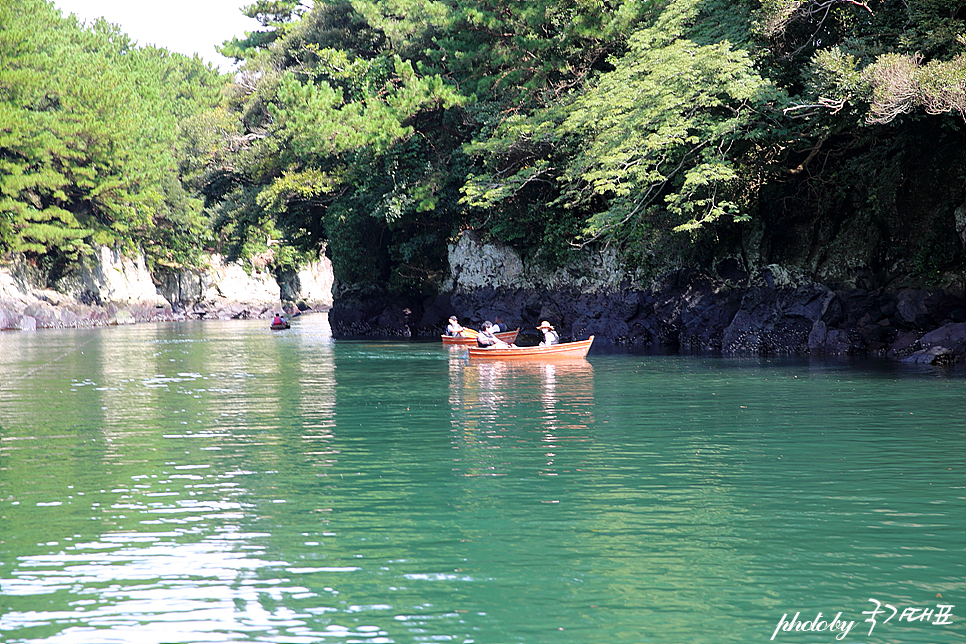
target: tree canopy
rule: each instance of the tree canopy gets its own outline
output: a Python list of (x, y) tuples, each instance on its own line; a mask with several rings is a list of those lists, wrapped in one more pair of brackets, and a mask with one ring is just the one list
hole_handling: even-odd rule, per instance
[(61, 15), (51, 3), (40, 0), (0, 3), (0, 250), (69, 262), (100, 244), (144, 249), (152, 260), (185, 261), (206, 236), (207, 227), (200, 201), (182, 186), (181, 173), (185, 151), (179, 125), (201, 109), (217, 105), (226, 79), (201, 61), (153, 47), (138, 48), (119, 28), (101, 19), (88, 26)]
[[(217, 229), (240, 252), (253, 240), (280, 235), (304, 250), (328, 242), (339, 279), (345, 284), (386, 283), (397, 288), (438, 287), (445, 272), (445, 245), (462, 229), (475, 228), (553, 266), (566, 261), (569, 249), (590, 243), (614, 244), (631, 264), (647, 265), (649, 256), (698, 246), (752, 220), (837, 217), (855, 196), (813, 194), (824, 184), (877, 166), (890, 136), (893, 163), (908, 163), (917, 138), (941, 129), (944, 139), (963, 135), (965, 7), (957, 1), (749, 0), (554, 1), (326, 0), (293, 11), (293, 3), (259, 3), (272, 37), (250, 38), (244, 50), (244, 71), (229, 109), (239, 123), (232, 150), (207, 166), (199, 187), (219, 213)], [(863, 185), (880, 200), (870, 208), (888, 208), (896, 187), (873, 177)]]
[[(941, 234), (965, 199), (966, 7), (960, 0), (561, 0), (257, 0), (243, 10), (263, 27), (222, 45), (242, 66), (219, 100), (222, 78), (196, 60), (134, 46), (110, 24), (78, 25), (41, 0), (29, 0), (38, 11), (0, 10), (0, 160), (3, 164), (0, 242), (7, 250), (77, 254), (99, 239), (144, 245), (169, 258), (179, 258), (188, 238), (205, 238), (234, 258), (268, 253), (278, 268), (327, 247), (342, 287), (378, 284), (397, 290), (436, 291), (447, 273), (446, 244), (470, 227), (552, 267), (566, 262), (572, 248), (607, 243), (644, 276), (650, 267), (743, 251), (735, 242), (743, 230), (756, 230), (772, 259), (810, 260), (803, 246), (827, 247), (860, 216), (870, 232), (864, 240), (884, 267), (901, 255), (925, 272), (963, 262), (963, 252)], [(927, 248), (942, 250), (926, 262)]]

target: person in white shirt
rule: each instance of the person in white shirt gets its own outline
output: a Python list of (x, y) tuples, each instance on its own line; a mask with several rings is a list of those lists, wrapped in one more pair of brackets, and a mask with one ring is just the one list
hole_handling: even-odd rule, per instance
[(539, 346), (549, 346), (559, 344), (560, 340), (559, 336), (552, 325), (547, 321), (544, 321), (536, 328), (543, 333), (544, 339), (540, 342)]

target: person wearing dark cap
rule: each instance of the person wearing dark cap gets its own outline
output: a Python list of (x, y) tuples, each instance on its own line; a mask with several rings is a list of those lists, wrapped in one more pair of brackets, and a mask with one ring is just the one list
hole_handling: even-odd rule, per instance
[(463, 335), (464, 328), (460, 325), (456, 316), (454, 315), (449, 317), (449, 323), (446, 329), (446, 334), (451, 337), (459, 337)]
[(544, 339), (540, 342), (539, 346), (549, 346), (559, 344), (560, 340), (559, 336), (552, 325), (547, 321), (544, 321), (536, 328), (543, 333)]
[(508, 348), (510, 345), (496, 337), (497, 328), (495, 326), (491, 321), (486, 320), (477, 338), (478, 347)]

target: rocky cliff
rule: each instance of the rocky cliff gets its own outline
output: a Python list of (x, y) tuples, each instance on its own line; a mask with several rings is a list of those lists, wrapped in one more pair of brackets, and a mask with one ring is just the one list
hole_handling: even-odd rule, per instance
[(209, 256), (207, 265), (200, 269), (164, 268), (151, 273), (141, 256), (131, 257), (103, 247), (98, 254), (81, 262), (68, 273), (55, 279), (21, 259), (0, 267), (0, 330), (100, 326), (162, 320), (264, 318), (282, 309), (291, 315), (305, 311), (325, 310), (332, 306), (332, 269), (327, 259), (312, 263), (295, 272), (277, 277), (266, 271), (247, 270), (240, 264), (226, 262), (218, 255)]
[(499, 317), (511, 327), (521, 326), (524, 343), (542, 319), (551, 321), (564, 338), (581, 339), (593, 334), (603, 343), (731, 354), (784, 354), (873, 355), (916, 362), (945, 363), (963, 362), (966, 351), (966, 306), (961, 283), (933, 289), (916, 286), (871, 289), (858, 282), (833, 288), (775, 264), (751, 268), (738, 259), (723, 259), (712, 272), (689, 269), (670, 270), (646, 285), (637, 284), (609, 252), (578, 252), (568, 268), (550, 272), (527, 264), (512, 249), (498, 244), (485, 244), (470, 230), (449, 248), (451, 279), (445, 293), (421, 302), (368, 294), (338, 298), (330, 317), (335, 335), (437, 336), (449, 315), (455, 313), (465, 325), (476, 326)]

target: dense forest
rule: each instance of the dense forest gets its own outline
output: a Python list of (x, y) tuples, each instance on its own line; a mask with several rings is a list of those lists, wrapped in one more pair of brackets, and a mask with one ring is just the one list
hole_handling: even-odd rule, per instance
[(199, 239), (210, 239), (208, 221), (203, 202), (185, 183), (187, 162), (191, 154), (182, 124), (220, 105), (225, 78), (198, 58), (192, 59), (153, 47), (138, 48), (115, 26), (103, 20), (87, 26), (65, 17), (49, 3), (42, 0), (0, 0), (0, 253), (22, 253), (41, 266), (56, 273), (99, 245), (117, 246), (130, 251), (142, 250), (155, 262), (192, 262), (196, 257)]
[(373, 283), (396, 292), (434, 292), (447, 274), (446, 246), (461, 230), (474, 229), (549, 267), (563, 265), (574, 248), (608, 245), (640, 279), (681, 262), (701, 267), (729, 254), (748, 253), (814, 270), (837, 263), (874, 272), (883, 284), (898, 273), (935, 281), (966, 266), (954, 214), (966, 201), (966, 5), (959, 0), (318, 0), (257, 0), (245, 9), (263, 28), (223, 44), (221, 51), (239, 62), (238, 72), (226, 76), (199, 60), (136, 44), (106, 21), (83, 25), (43, 0), (0, 0), (0, 249), (56, 270), (103, 243), (143, 250), (151, 263), (191, 264), (202, 247), (236, 258), (260, 258), (281, 271), (326, 248), (342, 288)]

